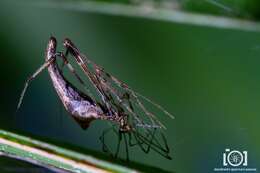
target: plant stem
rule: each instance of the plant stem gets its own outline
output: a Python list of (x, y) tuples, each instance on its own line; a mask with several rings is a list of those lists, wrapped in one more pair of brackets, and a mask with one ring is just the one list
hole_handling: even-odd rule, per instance
[(2, 130), (0, 130), (0, 156), (3, 155), (5, 156), (22, 160), (54, 170), (57, 172), (64, 172), (87, 173), (98, 172), (102, 173), (115, 172), (138, 172), (140, 171), (133, 170), (120, 165), (116, 165), (116, 164), (101, 160), (89, 155), (85, 155), (49, 144), (42, 142), (26, 137)]

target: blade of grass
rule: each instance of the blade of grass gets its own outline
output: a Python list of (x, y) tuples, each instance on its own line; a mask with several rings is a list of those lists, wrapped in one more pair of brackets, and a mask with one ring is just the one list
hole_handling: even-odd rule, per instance
[(161, 21), (177, 23), (213, 27), (229, 29), (234, 29), (252, 31), (259, 31), (260, 27), (259, 23), (246, 20), (225, 17), (221, 17), (205, 14), (200, 14), (178, 11), (179, 10), (159, 9), (155, 8), (151, 6), (139, 6), (128, 4), (122, 4), (114, 2), (85, 1), (58, 1), (60, 2), (49, 0), (51, 1), (39, 2), (30, 3), (37, 6), (50, 8), (57, 9), (62, 9), (79, 11), (97, 13), (109, 15), (120, 16), (133, 17), (142, 18)]
[(0, 154), (11, 157), (19, 159), (39, 165), (43, 166), (50, 169), (58, 169), (78, 173), (87, 173), (98, 172), (102, 173), (115, 172), (140, 172), (135, 170), (119, 165), (98, 159), (94, 157), (89, 155), (85, 155), (56, 146), (26, 137), (15, 134), (4, 130), (0, 130)]

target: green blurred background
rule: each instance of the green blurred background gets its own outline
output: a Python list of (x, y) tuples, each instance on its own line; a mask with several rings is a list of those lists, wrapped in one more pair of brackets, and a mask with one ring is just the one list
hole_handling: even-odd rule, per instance
[[(76, 43), (82, 52), (86, 53), (91, 59), (128, 84), (137, 91), (159, 103), (176, 115), (176, 120), (171, 120), (163, 114), (157, 115), (169, 128), (165, 131), (171, 150), (172, 160), (168, 160), (153, 152), (145, 154), (137, 148), (130, 149), (130, 159), (147, 165), (152, 165), (173, 172), (185, 173), (192, 172), (213, 172), (214, 167), (222, 167), (222, 154), (226, 148), (249, 151), (249, 167), (259, 168), (260, 152), (260, 125), (260, 32), (259, 28), (252, 31), (240, 29), (226, 29), (173, 22), (147, 19), (143, 17), (137, 17), (101, 14), (84, 10), (84, 5), (79, 8), (64, 8), (54, 3), (19, 3), (15, 1), (0, 1), (0, 33), (1, 67), (0, 74), (2, 81), (0, 86), (1, 92), (1, 107), (0, 128), (30, 135), (43, 137), (101, 152), (101, 145), (98, 138), (107, 124), (100, 121), (94, 122), (88, 130), (84, 131), (78, 125), (63, 109), (50, 81), (47, 70), (31, 83), (20, 111), (15, 115), (16, 106), (26, 78), (36, 70), (44, 61), (44, 53), (47, 41), (52, 34), (59, 40), (59, 49), (62, 49), (61, 43), (64, 38), (68, 37)], [(114, 138), (110, 145), (117, 144)]]

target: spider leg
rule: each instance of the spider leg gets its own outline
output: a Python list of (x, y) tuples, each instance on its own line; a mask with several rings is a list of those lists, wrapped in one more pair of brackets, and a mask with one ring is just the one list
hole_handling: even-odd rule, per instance
[(126, 135), (127, 134), (123, 133), (123, 136), (125, 144), (126, 155), (126, 159), (128, 163), (129, 161), (129, 156), (128, 145)]
[(56, 57), (54, 56), (47, 61), (41, 66), (36, 70), (36, 72), (31, 75), (26, 81), (20, 97), (19, 100), (17, 107), (17, 111), (19, 109), (21, 105), (26, 91), (31, 81), (34, 79), (46, 68), (54, 61)]
[(109, 155), (113, 156), (113, 154), (109, 148), (106, 144), (105, 139), (105, 135), (111, 131), (112, 129), (113, 131), (113, 127), (110, 127), (108, 128), (104, 130), (103, 130), (102, 134), (99, 138), (99, 139), (102, 144), (102, 151), (108, 153), (109, 153)]
[(162, 137), (165, 147), (165, 148), (159, 143), (155, 136), (155, 130), (152, 135), (154, 135), (150, 138), (152, 139), (148, 139), (148, 137), (146, 137), (139, 133), (138, 132), (134, 133), (134, 137), (135, 137), (137, 141), (141, 141), (146, 145), (146, 149), (143, 145), (139, 145), (143, 152), (148, 153), (151, 149), (162, 156), (170, 160), (171, 160), (171, 157), (168, 155), (170, 151), (166, 140), (164, 136), (162, 134), (163, 138)]
[(118, 138), (118, 142), (116, 151), (115, 156), (116, 159), (118, 157), (119, 149), (120, 151), (120, 146), (122, 138), (122, 133), (119, 129)]
[(93, 96), (90, 91), (86, 84), (85, 83), (77, 73), (73, 66), (70, 64), (66, 56), (67, 52), (64, 55), (63, 52), (59, 52), (58, 51), (57, 56), (61, 57), (63, 61), (62, 68), (66, 65), (71, 73), (72, 73), (84, 88), (87, 92), (89, 96), (90, 95), (91, 98), (93, 98)]

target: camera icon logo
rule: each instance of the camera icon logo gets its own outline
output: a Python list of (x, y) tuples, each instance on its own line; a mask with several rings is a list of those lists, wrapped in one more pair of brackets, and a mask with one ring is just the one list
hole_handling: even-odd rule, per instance
[(223, 166), (231, 166), (236, 167), (241, 165), (243, 166), (247, 166), (248, 164), (248, 155), (247, 151), (243, 151), (241, 152), (237, 150), (232, 150), (232, 151), (229, 149), (225, 149), (225, 152), (223, 154)]

